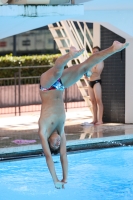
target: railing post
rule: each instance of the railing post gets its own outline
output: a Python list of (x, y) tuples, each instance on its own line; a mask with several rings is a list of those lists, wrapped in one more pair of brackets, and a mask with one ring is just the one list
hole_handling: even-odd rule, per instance
[(15, 87), (15, 117), (17, 112), (16, 111), (17, 104), (16, 106), (16, 77), (17, 73), (15, 73), (14, 75), (15, 83), (14, 81)]
[(18, 98), (19, 102), (18, 100), (19, 107), (19, 117), (21, 114), (21, 98), (20, 94), (21, 84), (21, 68), (19, 68), (19, 82), (18, 93), (19, 97), (18, 95), (19, 99)]

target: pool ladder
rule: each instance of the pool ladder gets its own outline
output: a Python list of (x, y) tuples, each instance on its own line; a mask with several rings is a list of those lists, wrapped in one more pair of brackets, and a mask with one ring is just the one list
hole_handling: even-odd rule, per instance
[[(49, 29), (50, 30), (57, 45), (62, 55), (66, 54), (68, 52), (71, 45), (76, 47), (79, 50), (83, 48), (88, 47), (92, 52), (92, 48), (90, 42), (88, 38), (93, 42), (93, 38), (89, 29), (86, 23), (84, 22), (76, 22), (68, 20), (66, 21), (62, 21), (55, 23), (57, 24), (52, 24), (48, 25)], [(88, 88), (88, 83), (84, 76), (77, 82), (78, 89), (80, 90), (82, 96), (90, 110), (92, 111), (92, 105), (90, 99), (90, 97), (87, 92)], [(77, 58), (72, 60), (76, 61), (75, 62), (75, 64), (77, 64), (81, 63), (89, 57), (89, 55), (87, 52), (87, 50), (85, 50), (84, 53)], [(67, 65), (68, 67), (72, 66), (72, 61), (69, 61)], [(76, 28), (79, 27), (79, 29)], [(79, 31), (80, 29), (80, 33)], [(82, 33), (82, 37), (81, 35)]]

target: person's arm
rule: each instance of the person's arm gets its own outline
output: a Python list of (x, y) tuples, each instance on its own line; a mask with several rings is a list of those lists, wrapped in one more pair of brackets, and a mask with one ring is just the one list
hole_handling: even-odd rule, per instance
[(63, 177), (62, 182), (67, 183), (68, 169), (68, 163), (66, 149), (66, 138), (65, 133), (62, 133), (61, 136), (60, 153), (60, 157), (62, 168)]
[(58, 180), (55, 170), (54, 164), (51, 153), (49, 147), (48, 143), (47, 138), (44, 137), (43, 134), (39, 133), (39, 134), (41, 141), (44, 153), (46, 159), (47, 165), (52, 177), (53, 181), (55, 185), (55, 187), (59, 189), (63, 187), (63, 183)]
[(54, 164), (51, 153), (49, 147), (48, 143), (47, 138), (46, 138), (41, 134), (39, 134), (41, 141), (44, 153), (48, 167), (54, 182), (57, 182), (58, 180), (57, 176), (55, 171)]

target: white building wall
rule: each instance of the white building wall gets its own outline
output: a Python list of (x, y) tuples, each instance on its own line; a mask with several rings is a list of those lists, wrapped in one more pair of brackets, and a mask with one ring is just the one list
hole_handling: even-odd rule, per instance
[(126, 67), (125, 74), (126, 72), (125, 77), (125, 123), (133, 123), (133, 38), (127, 38), (126, 41), (129, 42), (130, 45), (129, 46), (126, 50)]

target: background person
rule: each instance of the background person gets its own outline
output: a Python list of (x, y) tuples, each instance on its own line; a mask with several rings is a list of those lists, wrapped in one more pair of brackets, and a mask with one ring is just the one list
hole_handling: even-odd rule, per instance
[[(103, 110), (102, 95), (102, 91), (101, 82), (102, 84), (101, 78), (101, 74), (104, 67), (104, 62), (102, 61), (96, 65), (91, 69), (91, 73), (88, 74), (87, 72), (85, 75), (85, 77), (89, 84), (88, 89), (88, 91), (92, 105), (93, 120), (90, 124), (98, 125), (102, 124), (103, 122), (102, 117), (103, 119)], [(92, 50), (92, 54), (94, 54), (100, 51), (101, 50), (98, 46), (94, 46)], [(88, 124), (90, 123), (83, 123), (83, 125), (90, 125)]]

